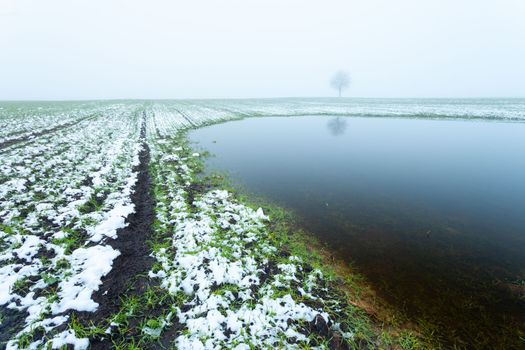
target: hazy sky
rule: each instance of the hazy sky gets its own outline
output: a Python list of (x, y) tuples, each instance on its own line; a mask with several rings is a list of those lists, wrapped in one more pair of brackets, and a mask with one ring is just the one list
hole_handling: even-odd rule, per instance
[(337, 95), (329, 86), (331, 75), (340, 68), (352, 75), (352, 84), (345, 96), (380, 97), (469, 97), (502, 96), (525, 97), (525, 0), (351, 0), (342, 1), (270, 0), (112, 1), (108, 0), (0, 0), (0, 99), (168, 98), (323, 96)]

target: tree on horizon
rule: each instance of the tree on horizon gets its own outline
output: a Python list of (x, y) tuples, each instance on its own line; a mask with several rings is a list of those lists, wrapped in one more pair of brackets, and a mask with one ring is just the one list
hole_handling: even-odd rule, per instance
[(339, 91), (338, 92), (339, 97), (341, 97), (342, 91), (343, 90), (347, 88), (350, 84), (350, 79), (349, 74), (344, 71), (340, 70), (335, 73), (330, 82), (331, 87)]

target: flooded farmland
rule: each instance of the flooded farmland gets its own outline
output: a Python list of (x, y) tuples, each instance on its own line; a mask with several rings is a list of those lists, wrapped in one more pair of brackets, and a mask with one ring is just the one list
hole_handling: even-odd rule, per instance
[(492, 344), (510, 336), (517, 338), (525, 323), (525, 193), (524, 124), (491, 121), (439, 120), (321, 116), (273, 117), (248, 119), (216, 125), (193, 131), (189, 137), (199, 147), (210, 151), (213, 155), (207, 162), (209, 171), (226, 171), (238, 186), (298, 213), (303, 226), (329, 245), (341, 257), (358, 268), (385, 300), (436, 332), (445, 344)]

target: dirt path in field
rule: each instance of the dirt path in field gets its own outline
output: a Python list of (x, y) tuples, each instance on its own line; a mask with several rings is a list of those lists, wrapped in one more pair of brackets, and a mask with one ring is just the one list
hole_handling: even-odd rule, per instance
[(44, 130), (27, 136), (18, 138), (10, 139), (0, 143), (0, 150), (16, 144), (36, 138), (42, 136), (73, 126), (87, 120), (93, 119), (99, 116), (96, 115), (92, 115), (67, 123), (57, 126), (53, 128)]
[[(125, 293), (140, 294), (147, 288), (148, 284), (146, 273), (150, 270), (155, 260), (149, 255), (151, 251), (146, 242), (150, 238), (154, 219), (154, 200), (151, 191), (151, 179), (149, 173), (150, 152), (146, 140), (145, 114), (141, 130), (141, 136), (143, 149), (139, 154), (140, 165), (134, 170), (138, 172), (138, 180), (131, 198), (135, 206), (135, 213), (131, 214), (127, 219), (128, 226), (117, 231), (117, 239), (109, 242), (112, 247), (120, 251), (121, 255), (115, 259), (111, 272), (103, 278), (101, 287), (93, 296), (93, 300), (100, 304), (95, 313), (80, 313), (80, 319), (86, 321), (96, 321), (106, 318), (120, 309), (120, 299)], [(102, 342), (92, 339), (90, 349), (106, 349), (112, 345), (106, 342)]]

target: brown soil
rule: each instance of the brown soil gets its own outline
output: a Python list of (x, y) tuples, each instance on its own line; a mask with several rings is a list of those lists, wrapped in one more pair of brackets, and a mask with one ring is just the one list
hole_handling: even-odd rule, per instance
[[(94, 313), (83, 313), (77, 314), (82, 323), (95, 322), (102, 320), (119, 311), (121, 297), (132, 288), (134, 293), (141, 294), (148, 286), (147, 278), (142, 278), (151, 268), (154, 262), (154, 258), (150, 256), (150, 250), (147, 243), (151, 236), (154, 217), (154, 201), (151, 191), (151, 180), (148, 169), (150, 158), (150, 151), (145, 139), (146, 129), (143, 121), (141, 132), (141, 137), (143, 141), (143, 150), (139, 153), (140, 165), (134, 170), (138, 172), (138, 177), (134, 192), (131, 197), (135, 207), (135, 213), (131, 214), (127, 219), (128, 226), (117, 231), (118, 238), (109, 242), (112, 247), (120, 251), (121, 255), (115, 259), (111, 272), (103, 278), (101, 287), (93, 296), (93, 300), (100, 305)], [(106, 349), (112, 346), (108, 341), (98, 341), (93, 338), (90, 342), (90, 349)]]
[(0, 314), (2, 318), (2, 322), (0, 326), (0, 349), (5, 349), (7, 343), (12, 337), (23, 329), (24, 325), (24, 320), (27, 315), (25, 312), (7, 308), (6, 306), (0, 306)]

